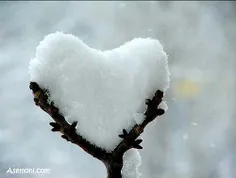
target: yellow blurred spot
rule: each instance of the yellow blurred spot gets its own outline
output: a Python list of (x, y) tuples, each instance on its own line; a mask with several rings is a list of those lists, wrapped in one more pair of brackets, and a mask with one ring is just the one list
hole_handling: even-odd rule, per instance
[(38, 99), (41, 93), (41, 91), (36, 91), (38, 92), (34, 93), (34, 97)]
[(200, 88), (199, 84), (193, 81), (189, 80), (183, 80), (181, 81), (176, 84), (174, 89), (175, 89), (177, 95), (181, 96), (182, 97), (194, 97), (200, 92)]

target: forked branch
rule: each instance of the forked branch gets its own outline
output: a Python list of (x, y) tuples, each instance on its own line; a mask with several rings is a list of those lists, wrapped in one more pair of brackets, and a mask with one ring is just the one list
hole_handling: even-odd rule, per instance
[(93, 144), (86, 140), (83, 136), (76, 132), (76, 128), (77, 122), (68, 123), (57, 107), (56, 108), (53, 102), (48, 100), (50, 94), (47, 90), (42, 88), (35, 82), (30, 82), (30, 86), (29, 86), (33, 93), (34, 97), (35, 104), (50, 115), (55, 122), (50, 122), (50, 124), (53, 128), (52, 129), (53, 132), (57, 132), (57, 131), (62, 133), (62, 138), (75, 144), (81, 147), (85, 151), (94, 157), (102, 161), (106, 165), (108, 174), (108, 178), (122, 178), (121, 172), (123, 165), (123, 156), (126, 151), (132, 148), (138, 149), (142, 149), (141, 143), (143, 139), (137, 139), (143, 131), (147, 124), (151, 122), (158, 116), (163, 115), (165, 111), (163, 109), (159, 109), (158, 107), (162, 100), (163, 96), (163, 92), (158, 89), (152, 99), (146, 99), (147, 109), (145, 113), (144, 112), (145, 118), (141, 125), (136, 125), (128, 132), (124, 129), (119, 136), (122, 140), (115, 149), (111, 152), (109, 152)]

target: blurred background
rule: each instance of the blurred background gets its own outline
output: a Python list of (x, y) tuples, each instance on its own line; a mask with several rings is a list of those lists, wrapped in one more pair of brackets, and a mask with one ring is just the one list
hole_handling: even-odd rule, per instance
[[(142, 162), (140, 169), (143, 178), (236, 178), (236, 113), (235, 109), (236, 67), (236, 2), (231, 1), (227, 2), (209, 2), (205, 1), (199, 2), (176, 1), (136, 2), (98, 2), (14, 2), (0, 1), (0, 110), (2, 114), (0, 120), (0, 178), (36, 178), (40, 177), (55, 178), (61, 177), (74, 178), (85, 178), (106, 177), (106, 170), (102, 163), (95, 159), (73, 144), (67, 143), (57, 134), (51, 132), (49, 124), (50, 117), (34, 105), (32, 94), (28, 87), (29, 81), (28, 67), (30, 59), (34, 57), (36, 47), (45, 35), (58, 31), (75, 34), (91, 47), (105, 50), (114, 48), (136, 37), (152, 37), (160, 40), (169, 57), (169, 66), (171, 73), (171, 86), (165, 96), (169, 109), (165, 116), (155, 121), (147, 127), (143, 136), (144, 140), (142, 144), (144, 148), (141, 152)], [(5, 174), (9, 167), (14, 168), (47, 168), (51, 169), (51, 174)]]

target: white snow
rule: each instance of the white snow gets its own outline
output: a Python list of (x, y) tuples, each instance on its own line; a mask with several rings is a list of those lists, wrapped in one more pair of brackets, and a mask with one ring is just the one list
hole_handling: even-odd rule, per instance
[(166, 102), (167, 101), (162, 101), (159, 105), (158, 109), (159, 108), (162, 109), (166, 112), (168, 110), (168, 106)]
[(169, 71), (168, 67), (167, 56), (158, 40), (147, 38), (137, 38), (117, 48), (110, 50), (102, 51), (91, 48), (77, 37), (70, 34), (64, 34), (60, 32), (47, 35), (40, 43), (36, 50), (35, 58), (30, 61), (29, 71), (30, 75), (30, 81), (35, 81), (42, 87), (48, 89), (51, 95), (50, 99), (53, 100), (62, 113), (69, 122), (78, 121), (77, 131), (92, 143), (109, 151), (113, 150), (120, 141), (119, 135), (124, 127), (128, 130), (137, 122), (141, 122), (142, 118), (136, 113), (143, 113), (146, 107), (145, 103), (145, 99), (152, 97), (157, 89), (164, 91), (169, 87)]
[(133, 117), (135, 121), (135, 123), (140, 124), (142, 124), (143, 120), (144, 122), (145, 117), (143, 113), (134, 113)]
[(134, 149), (131, 149), (126, 152), (125, 153), (123, 157), (123, 167), (121, 173), (122, 171), (122, 178), (138, 178), (142, 175), (138, 172), (138, 169), (141, 164), (141, 157), (138, 150)]

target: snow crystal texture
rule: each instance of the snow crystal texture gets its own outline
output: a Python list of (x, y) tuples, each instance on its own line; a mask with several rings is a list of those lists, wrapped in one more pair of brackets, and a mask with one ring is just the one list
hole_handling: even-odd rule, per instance
[(123, 167), (121, 173), (122, 171), (122, 178), (137, 178), (141, 177), (141, 175), (138, 170), (141, 164), (141, 157), (138, 150), (134, 149), (131, 149), (126, 152), (125, 153), (123, 157)]
[(50, 98), (60, 110), (60, 112), (64, 115), (68, 122), (78, 121), (77, 131), (92, 143), (109, 151), (113, 150), (120, 141), (119, 135), (124, 127), (128, 130), (137, 122), (142, 122), (143, 117), (139, 116), (146, 110), (145, 99), (152, 97), (157, 89), (164, 91), (169, 87), (169, 71), (168, 67), (167, 56), (158, 40), (147, 38), (136, 38), (115, 49), (104, 51), (91, 48), (74, 35), (58, 32), (48, 35), (42, 40), (36, 50), (36, 56), (30, 62), (29, 70), (30, 76), (30, 81), (34, 81), (38, 83), (40, 87), (48, 89), (51, 95)]

